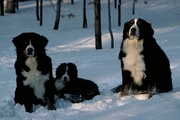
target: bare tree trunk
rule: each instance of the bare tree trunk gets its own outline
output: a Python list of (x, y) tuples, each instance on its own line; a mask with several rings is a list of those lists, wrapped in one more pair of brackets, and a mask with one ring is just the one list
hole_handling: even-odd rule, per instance
[(101, 19), (100, 8), (101, 10), (100, 4), (100, 0), (94, 0), (94, 5), (95, 19), (94, 25), (95, 29), (95, 43), (96, 49), (102, 49), (101, 34)]
[(16, 7), (18, 11), (19, 7), (18, 0), (15, 0), (15, 9)]
[(119, 0), (118, 9), (118, 26), (121, 26), (121, 0)]
[(117, 7), (117, 0), (114, 0), (114, 6), (116, 10)]
[(3, 0), (0, 0), (0, 9), (1, 7), (0, 12), (1, 12), (0, 16), (4, 16), (4, 4)]
[(36, 0), (36, 16), (38, 22), (39, 20), (39, 0)]
[(133, 0), (132, 7), (132, 15), (136, 14), (135, 13), (135, 4), (136, 0)]
[(42, 26), (43, 16), (43, 0), (40, 0), (40, 26)]
[(71, 0), (71, 4), (74, 4), (74, 0)]
[(86, 0), (84, 0), (83, 13), (83, 28), (87, 28), (87, 24), (86, 11)]
[(54, 26), (54, 30), (58, 30), (59, 23), (60, 21), (61, 7), (61, 0), (57, 0), (57, 7), (56, 14), (56, 18)]
[(111, 18), (110, 5), (110, 0), (108, 0), (108, 16), (109, 26), (109, 30), (111, 38), (111, 48), (114, 48), (114, 39), (111, 27)]
[(7, 13), (15, 13), (15, 0), (6, 0), (6, 4), (5, 11)]

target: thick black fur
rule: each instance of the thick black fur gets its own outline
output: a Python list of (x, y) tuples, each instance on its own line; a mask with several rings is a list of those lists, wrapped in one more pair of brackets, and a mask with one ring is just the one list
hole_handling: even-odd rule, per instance
[[(16, 48), (17, 55), (17, 59), (14, 66), (16, 71), (16, 76), (17, 74), (16, 80), (17, 86), (15, 91), (15, 95), (14, 99), (15, 103), (18, 103), (25, 106), (25, 110), (28, 112), (33, 112), (33, 104), (40, 104), (44, 106), (48, 105), (48, 109), (50, 110), (54, 110), (55, 108), (53, 104), (54, 102), (54, 95), (56, 91), (55, 85), (54, 84), (54, 80), (52, 74), (52, 67), (51, 58), (46, 55), (45, 48), (48, 42), (47, 38), (36, 33), (32, 33), (30, 32), (28, 33), (23, 33), (14, 38), (12, 41), (14, 44)], [(31, 57), (32, 58), (34, 57), (37, 63), (37, 68), (36, 68), (40, 73), (40, 75), (44, 76), (49, 74), (49, 76), (44, 84), (45, 90), (44, 95), (44, 99), (38, 99), (34, 93), (34, 89), (28, 85), (24, 85), (23, 81), (24, 82), (28, 78), (23, 75), (22, 72), (29, 72), (32, 70), (25, 64), (26, 60), (30, 58), (30, 56), (29, 58), (25, 52), (25, 48), (26, 49), (28, 45), (30, 40), (31, 40), (31, 43), (34, 48), (34, 56)]]
[[(90, 80), (79, 78), (78, 77), (78, 71), (76, 65), (73, 63), (63, 63), (59, 65), (56, 70), (56, 76), (55, 81), (56, 79), (56, 83), (59, 82), (62, 84), (63, 84), (61, 88), (59, 88), (58, 92), (58, 96), (67, 100), (73, 103), (77, 103), (81, 102), (85, 100), (90, 100), (97, 95), (99, 95), (100, 94), (98, 88), (98, 87), (95, 83)], [(67, 76), (63, 76), (65, 73), (66, 75), (66, 69), (67, 71), (68, 79)], [(68, 67), (68, 71), (67, 69)]]
[[(121, 95), (119, 96), (123, 96), (129, 93), (127, 93), (130, 88), (131, 87), (136, 90), (139, 91), (146, 91), (151, 92), (154, 86), (155, 88), (156, 86), (156, 91), (159, 92), (167, 92), (172, 90), (173, 88), (171, 75), (170, 64), (168, 58), (164, 52), (153, 37), (154, 31), (151, 26), (151, 24), (142, 19), (138, 19), (137, 25), (139, 29), (139, 35), (138, 39), (139, 41), (143, 39), (144, 40), (143, 45), (143, 50), (140, 54), (144, 56), (143, 59), (143, 60), (145, 64), (145, 69), (147, 69), (143, 72), (147, 75), (142, 80), (143, 83), (142, 86), (138, 86), (138, 85), (134, 83), (134, 79), (131, 76), (131, 72), (127, 70), (124, 70), (124, 65), (123, 58), (127, 56), (123, 49), (123, 44), (125, 40), (129, 39), (129, 30), (131, 27), (134, 21), (134, 19), (132, 19), (124, 24), (123, 37), (123, 39), (121, 45), (119, 54), (119, 58), (121, 62), (122, 76), (122, 84)], [(148, 96), (151, 97), (151, 96), (152, 95)]]

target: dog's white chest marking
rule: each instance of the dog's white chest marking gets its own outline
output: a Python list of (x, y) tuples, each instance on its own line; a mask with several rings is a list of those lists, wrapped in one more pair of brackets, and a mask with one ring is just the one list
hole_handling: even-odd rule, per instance
[(34, 93), (36, 97), (42, 100), (44, 100), (45, 87), (44, 83), (45, 85), (45, 83), (49, 78), (49, 74), (45, 75), (42, 75), (40, 70), (39, 72), (37, 69), (37, 61), (35, 57), (29, 57), (25, 62), (25, 64), (31, 69), (27, 72), (24, 70), (23, 69), (22, 75), (27, 78), (25, 79), (27, 80), (23, 81), (23, 82), (25, 86), (29, 85), (30, 87), (34, 89)]
[(55, 81), (55, 85), (57, 90), (58, 91), (64, 88), (65, 86), (62, 79), (58, 79)]
[(124, 70), (129, 70), (131, 72), (131, 76), (136, 84), (140, 86), (142, 85), (142, 79), (146, 77), (145, 70), (146, 70), (145, 65), (143, 58), (144, 56), (140, 54), (143, 50), (144, 49), (143, 46), (143, 40), (139, 40), (135, 39), (131, 40), (128, 39), (124, 40), (123, 45), (123, 50), (126, 54), (126, 55), (122, 60), (124, 64)]

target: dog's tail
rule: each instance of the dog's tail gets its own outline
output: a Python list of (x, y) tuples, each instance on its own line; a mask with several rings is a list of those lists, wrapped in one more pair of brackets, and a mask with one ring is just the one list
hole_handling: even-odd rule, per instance
[(111, 92), (116, 93), (120, 92), (122, 88), (122, 85), (118, 85), (118, 86), (111, 89)]

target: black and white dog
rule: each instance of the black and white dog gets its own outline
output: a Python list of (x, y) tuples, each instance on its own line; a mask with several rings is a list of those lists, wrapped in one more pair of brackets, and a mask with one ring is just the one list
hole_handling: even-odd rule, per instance
[(56, 92), (54, 81), (52, 74), (52, 67), (51, 58), (46, 55), (45, 50), (45, 46), (46, 46), (48, 42), (47, 38), (36, 33), (23, 33), (13, 39), (12, 41), (14, 44), (16, 48), (17, 55), (17, 59), (15, 63), (15, 68), (17, 77), (16, 80), (17, 86), (15, 92), (15, 98), (14, 96), (15, 103), (24, 104), (25, 106), (25, 110), (28, 112), (33, 112), (33, 104), (40, 104), (44, 106), (48, 105), (47, 106), (49, 110), (54, 110), (56, 109), (54, 105), (53, 106), (54, 100), (54, 96)]
[(100, 94), (98, 88), (98, 86), (93, 82), (92, 81), (80, 78), (78, 78), (78, 71), (76, 65), (73, 63), (62, 63), (57, 67), (56, 72), (55, 84), (58, 92), (57, 95), (61, 98), (63, 98), (73, 103), (77, 103), (81, 102), (85, 100), (90, 100), (97, 95), (99, 95)]
[(173, 88), (171, 75), (170, 64), (168, 59), (165, 53), (164, 52), (157, 43), (155, 39), (156, 38), (153, 38), (154, 31), (149, 23), (142, 19), (133, 19), (124, 24), (123, 37), (123, 38), (120, 49), (119, 58), (121, 62), (122, 76), (122, 89), (120, 94), (120, 98), (121, 97), (129, 93), (130, 87), (133, 91), (134, 90), (139, 93), (140, 92), (145, 92), (149, 94), (148, 98), (152, 97), (152, 90), (155, 86), (157, 92), (167, 92), (172, 90)]

